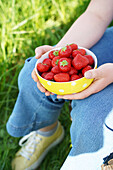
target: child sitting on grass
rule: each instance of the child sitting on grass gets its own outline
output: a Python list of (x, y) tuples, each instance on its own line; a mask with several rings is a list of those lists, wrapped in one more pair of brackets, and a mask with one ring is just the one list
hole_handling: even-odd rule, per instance
[[(66, 99), (71, 100), (72, 110), (71, 112), (72, 122), (70, 130), (72, 148), (67, 158), (61, 168), (61, 170), (85, 170), (83, 169), (92, 170), (100, 170), (103, 160), (103, 158), (111, 152), (113, 147), (113, 75), (113, 27), (107, 29), (108, 26), (113, 18), (113, 0), (92, 0), (86, 10), (74, 23), (58, 44), (54, 47), (47, 45), (35, 48), (36, 56), (31, 58), (27, 59), (23, 68), (20, 73), (18, 81), (19, 89), (19, 94), (12, 113), (7, 123), (7, 130), (9, 134), (15, 137), (24, 136), (19, 143), (22, 147), (17, 153), (12, 162), (12, 169), (18, 170), (31, 169), (38, 167), (48, 152), (52, 147), (60, 143), (66, 134), (64, 136), (64, 129), (58, 119), (62, 107)], [(94, 52), (98, 60), (98, 68), (86, 72), (85, 77), (89, 79), (94, 77), (94, 81), (88, 88), (81, 92), (76, 94), (57, 96), (52, 94), (41, 85), (35, 73), (34, 69), (37, 59), (41, 57), (41, 55), (48, 51), (57, 47), (62, 47), (70, 43), (75, 43), (82, 47), (87, 48)], [(27, 139), (27, 143), (22, 144)]]

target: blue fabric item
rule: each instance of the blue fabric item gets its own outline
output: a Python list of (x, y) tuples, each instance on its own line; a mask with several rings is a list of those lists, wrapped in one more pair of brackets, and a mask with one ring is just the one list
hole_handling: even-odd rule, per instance
[[(71, 138), (73, 147), (70, 153), (70, 155), (76, 155), (87, 152), (85, 153), (96, 151), (102, 147), (104, 141), (103, 140), (103, 124), (107, 116), (113, 108), (113, 84), (111, 84), (103, 90), (98, 93), (92, 95), (82, 100), (73, 100), (72, 103), (72, 109), (73, 107), (71, 114), (72, 120), (71, 131)], [(99, 66), (105, 63), (113, 63), (113, 46), (112, 48), (113, 42), (113, 27), (107, 29), (105, 33), (99, 42), (89, 50), (93, 51), (96, 54), (98, 63), (98, 67)]]
[[(39, 91), (36, 84), (31, 77), (31, 73), (34, 68), (36, 61), (35, 57), (26, 59), (24, 66), (19, 75), (18, 82), (19, 92), (18, 97), (11, 115), (7, 123), (7, 130), (10, 135), (17, 137), (24, 136), (32, 131), (37, 130), (46, 126), (50, 125), (55, 122), (58, 118), (65, 100), (62, 99), (58, 100), (55, 95), (47, 96), (43, 93)], [(107, 116), (113, 108), (113, 84), (111, 84), (103, 90), (98, 93), (92, 95), (85, 99), (81, 100), (73, 100), (72, 103), (72, 112), (71, 110), (72, 124), (70, 130), (72, 145), (73, 146), (69, 154), (71, 156), (79, 155), (83, 153), (89, 153), (94, 152), (98, 150), (102, 147), (104, 142), (103, 133), (103, 125)], [(105, 63), (113, 63), (113, 27), (107, 29), (105, 33), (99, 42), (90, 49), (92, 51), (96, 54), (98, 61), (98, 66), (99, 66)]]

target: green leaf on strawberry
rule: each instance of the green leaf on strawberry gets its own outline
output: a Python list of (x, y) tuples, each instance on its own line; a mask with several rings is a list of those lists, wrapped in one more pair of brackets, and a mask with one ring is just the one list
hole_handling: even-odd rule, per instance
[(66, 58), (63, 58), (59, 59), (58, 65), (61, 71), (64, 72), (68, 72), (71, 68), (71, 64), (70, 59)]

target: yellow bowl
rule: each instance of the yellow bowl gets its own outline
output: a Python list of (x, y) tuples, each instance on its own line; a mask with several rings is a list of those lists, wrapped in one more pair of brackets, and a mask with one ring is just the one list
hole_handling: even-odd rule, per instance
[[(93, 79), (87, 79), (84, 77), (77, 80), (66, 82), (55, 82), (48, 80), (45, 79), (40, 76), (37, 69), (37, 64), (41, 62), (46, 58), (48, 58), (48, 53), (51, 51), (48, 51), (48, 52), (41, 56), (41, 58), (37, 60), (35, 67), (35, 69), (36, 75), (37, 75), (40, 82), (44, 87), (46, 89), (51, 92), (56, 94), (61, 95), (76, 93), (80, 92), (87, 88), (93, 81)], [(94, 53), (87, 49), (82, 47), (79, 47), (80, 50), (81, 48), (86, 50), (86, 54), (92, 56), (94, 60), (94, 69), (98, 68), (97, 67), (97, 59)], [(55, 48), (56, 50), (59, 49), (58, 50), (61, 48)]]

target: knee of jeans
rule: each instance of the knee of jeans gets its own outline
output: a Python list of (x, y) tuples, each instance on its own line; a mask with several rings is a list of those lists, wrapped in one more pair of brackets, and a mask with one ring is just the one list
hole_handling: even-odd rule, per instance
[(23, 88), (25, 89), (31, 85), (33, 84), (34, 85), (35, 84), (34, 80), (33, 80), (31, 75), (33, 70), (35, 66), (36, 60), (35, 58), (30, 59), (29, 57), (25, 62), (25, 63), (22, 69), (19, 74), (18, 79), (18, 84), (19, 90)]
[(27, 128), (25, 127), (26, 128), (22, 127), (23, 128), (19, 127), (16, 127), (9, 122), (7, 122), (6, 127), (6, 129), (9, 135), (11, 135), (13, 137), (21, 137), (26, 135), (30, 133), (31, 132), (33, 127), (31, 126), (32, 127), (28, 126)]
[(12, 131), (13, 127), (9, 122), (7, 122), (6, 127), (6, 129), (9, 135), (13, 137), (21, 137), (23, 135), (18, 135), (18, 130), (17, 133), (16, 132), (15, 134), (13, 129)]

